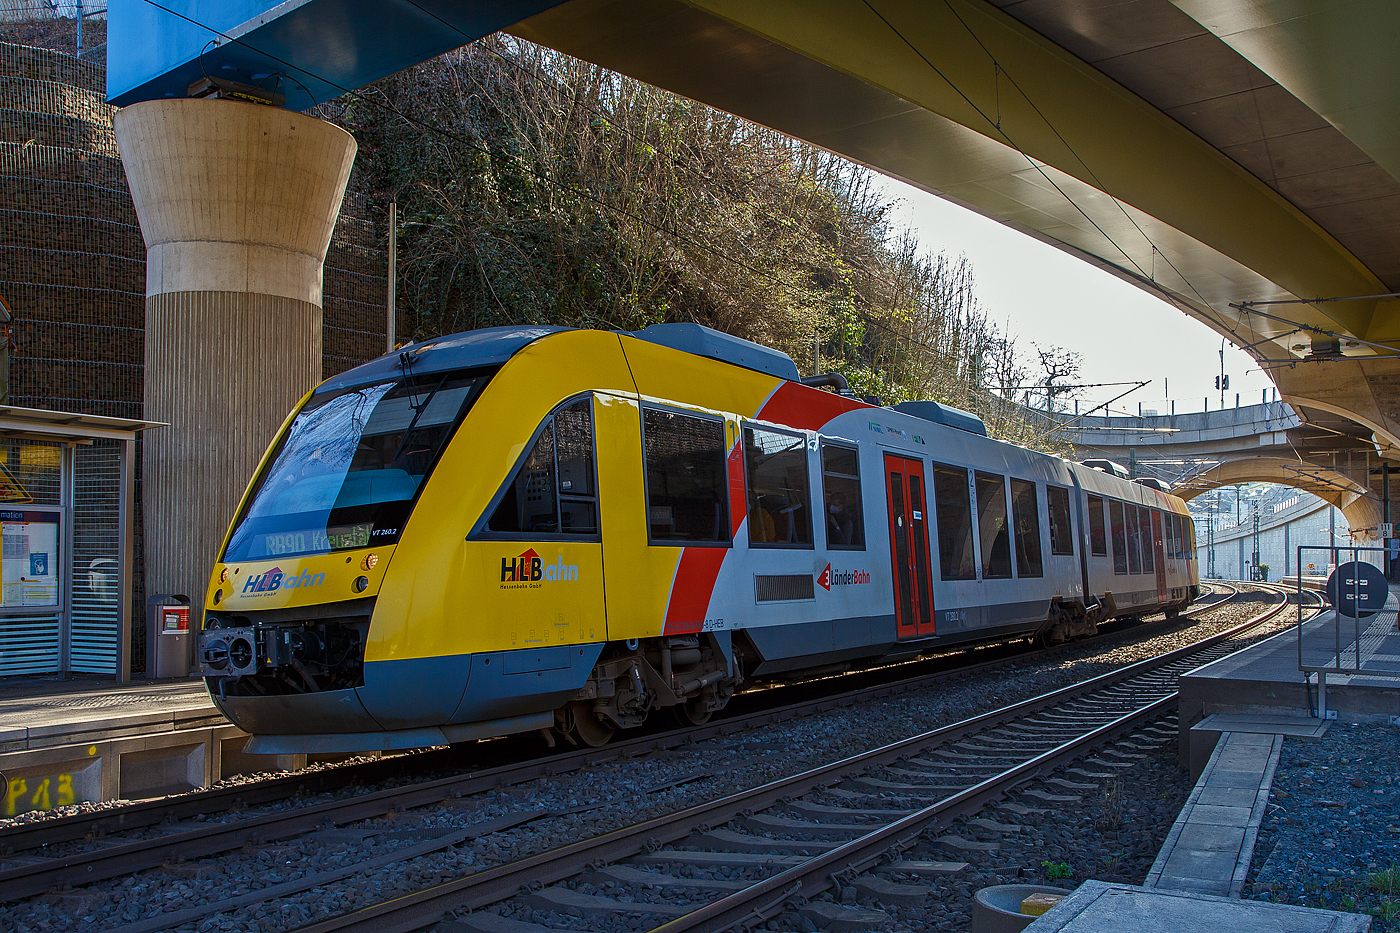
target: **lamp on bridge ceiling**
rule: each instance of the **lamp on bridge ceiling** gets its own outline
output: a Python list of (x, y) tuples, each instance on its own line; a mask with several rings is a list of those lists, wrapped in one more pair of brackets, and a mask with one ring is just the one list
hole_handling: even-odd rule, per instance
[(286, 413), (322, 376), (322, 278), (324, 261), (356, 151), (353, 136), (325, 121), (272, 106), (229, 99), (162, 99), (131, 104), (114, 115), (115, 134), (147, 249), (144, 404), (146, 418), (170, 423), (145, 435), (143, 462), (147, 592), (190, 593), (197, 618), (211, 564), (249, 478)]

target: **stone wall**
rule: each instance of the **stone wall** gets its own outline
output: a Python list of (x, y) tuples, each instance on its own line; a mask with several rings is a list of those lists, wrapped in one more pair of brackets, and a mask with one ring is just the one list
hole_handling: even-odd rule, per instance
[[(15, 310), (17, 349), (11, 365), (10, 401), (18, 406), (135, 418), (142, 418), (145, 300), (145, 247), (112, 132), (113, 109), (104, 101), (105, 73), (101, 66), (59, 51), (0, 42), (0, 293)], [(384, 352), (386, 272), (386, 209), (359, 196), (352, 180), (325, 262), (323, 312), (323, 376), (336, 374)], [(138, 641), (132, 659), (139, 668), (144, 658), (144, 567), (141, 542), (141, 489), (138, 483), (136, 516), (135, 618)]]

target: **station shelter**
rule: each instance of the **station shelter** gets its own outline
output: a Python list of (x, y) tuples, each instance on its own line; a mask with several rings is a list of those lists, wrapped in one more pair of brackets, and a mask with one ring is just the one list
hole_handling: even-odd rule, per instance
[(154, 423), (121, 418), (0, 406), (0, 676), (79, 673), (104, 674), (126, 683), (131, 669), (133, 522), (136, 434)]

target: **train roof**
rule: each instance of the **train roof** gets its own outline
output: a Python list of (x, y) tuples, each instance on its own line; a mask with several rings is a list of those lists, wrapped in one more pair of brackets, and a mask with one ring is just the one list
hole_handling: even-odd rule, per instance
[[(539, 325), (490, 327), (436, 338), (407, 346), (327, 379), (315, 391), (319, 394), (401, 377), (407, 372), (421, 374), (504, 364), (523, 348), (539, 339), (574, 328)], [(785, 353), (693, 323), (663, 323), (622, 335), (794, 382), (802, 382), (794, 361)], [(986, 427), (977, 415), (932, 401), (909, 401), (889, 409), (919, 419), (986, 437)]]
[(665, 323), (652, 325), (640, 331), (630, 332), (629, 336), (680, 351), (727, 363), (797, 383), (801, 378), (793, 360), (785, 353), (693, 323)]
[(527, 345), (545, 336), (567, 331), (573, 328), (539, 325), (491, 327), (440, 337), (409, 345), (327, 379), (316, 388), (316, 393), (335, 391), (384, 379), (399, 379), (408, 370), (415, 374), (420, 374), (503, 364)]

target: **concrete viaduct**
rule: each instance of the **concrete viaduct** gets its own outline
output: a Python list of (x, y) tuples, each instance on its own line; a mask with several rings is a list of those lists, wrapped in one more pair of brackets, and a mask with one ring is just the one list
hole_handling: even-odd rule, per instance
[[(1173, 303), (1260, 358), (1304, 425), (1325, 425), (1389, 458), (1400, 444), (1400, 126), (1400, 87), (1392, 73), (1400, 6), (1386, 0), (1281, 3), (1263, 0), (566, 0), (110, 0), (108, 33), (109, 99), (118, 106), (116, 133), (148, 249), (145, 418), (172, 424), (147, 436), (144, 457), (148, 589), (197, 594), (242, 489), (282, 416), (319, 378), (322, 263), (356, 147), (347, 133), (296, 111), (502, 29), (744, 116), (910, 182), (1070, 252)], [(274, 107), (219, 98), (232, 83), (276, 88)], [(1296, 478), (1330, 488), (1332, 478)]]
[(1138, 476), (1153, 476), (1171, 484), (1174, 492), (1189, 501), (1213, 489), (1240, 484), (1266, 482), (1293, 487), (1310, 493), (1341, 510), (1357, 543), (1375, 544), (1377, 526), (1387, 518), (1385, 499), (1389, 492), (1387, 461), (1355, 431), (1346, 434), (1347, 421), (1324, 424), (1304, 421), (1290, 405), (1277, 402), (1178, 415), (1061, 417), (1066, 424), (1059, 436), (1073, 445), (1077, 459), (1106, 458), (1129, 468)]

